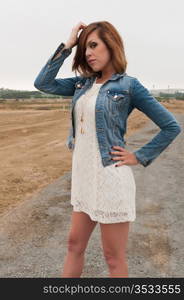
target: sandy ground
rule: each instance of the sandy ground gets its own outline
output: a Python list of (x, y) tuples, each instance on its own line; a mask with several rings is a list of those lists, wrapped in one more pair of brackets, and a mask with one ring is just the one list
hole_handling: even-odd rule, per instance
[[(183, 253), (184, 243), (183, 239), (184, 231), (183, 215), (184, 207), (183, 201), (184, 187), (184, 162), (183, 158), (184, 152), (184, 130), (179, 135), (152, 164), (145, 168), (141, 165), (131, 166), (134, 174), (136, 183), (136, 220), (130, 224), (130, 229), (127, 253), (129, 272), (129, 277), (161, 277), (184, 278)], [(60, 277), (63, 268), (67, 247), (68, 234), (70, 227), (72, 208), (70, 203), (71, 193), (71, 170), (43, 188), (38, 192), (23, 201), (0, 217), (0, 277), (34, 277)], [(84, 269), (81, 277), (97, 278), (109, 276), (107, 266), (103, 254), (100, 227), (98, 223), (92, 234), (86, 252)], [(147, 125), (130, 136), (127, 143), (127, 148), (131, 151), (142, 146), (154, 136), (160, 130), (151, 120)], [(182, 127), (184, 129), (184, 114), (174, 114)]]
[[(72, 154), (67, 148), (65, 144), (68, 133), (69, 123), (69, 111), (65, 111), (61, 109), (61, 104), (56, 103), (52, 104), (37, 104), (36, 100), (31, 104), (24, 104), (8, 105), (0, 104), (0, 155), (1, 159), (0, 180), (0, 215), (6, 212), (11, 208), (15, 206), (43, 188), (67, 172), (71, 170)], [(145, 127), (149, 120), (144, 114), (135, 109), (128, 119), (128, 130), (125, 138), (130, 136), (135, 133), (138, 129)], [(184, 101), (169, 100), (168, 103), (162, 103), (172, 112), (184, 114)]]

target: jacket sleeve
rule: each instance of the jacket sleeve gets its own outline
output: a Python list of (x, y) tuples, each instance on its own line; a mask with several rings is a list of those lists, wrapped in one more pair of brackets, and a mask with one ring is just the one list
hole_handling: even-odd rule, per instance
[(152, 140), (136, 151), (133, 152), (141, 164), (145, 167), (149, 165), (153, 160), (159, 156), (162, 151), (172, 142), (181, 131), (181, 127), (172, 113), (170, 112), (152, 96), (150, 92), (141, 84), (137, 78), (134, 78), (131, 88), (131, 96), (132, 104), (133, 108), (136, 108), (141, 111), (145, 114), (161, 129), (158, 134), (155, 135)]
[[(65, 44), (63, 43), (62, 42), (54, 53), (48, 60), (37, 76), (34, 82), (34, 86), (39, 90), (47, 93), (59, 95), (64, 96), (73, 96), (75, 91), (75, 85), (77, 81), (81, 78), (81, 76), (77, 76), (68, 78), (60, 78), (56, 79), (57, 74), (65, 59), (71, 54), (72, 50), (71, 48), (64, 48)], [(61, 56), (55, 59), (53, 58), (60, 52), (61, 52)]]

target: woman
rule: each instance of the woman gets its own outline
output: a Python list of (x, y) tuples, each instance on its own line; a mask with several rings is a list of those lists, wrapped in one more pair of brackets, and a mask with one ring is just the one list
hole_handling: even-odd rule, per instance
[[(70, 133), (67, 140), (67, 147), (73, 150), (72, 163), (72, 177), (71, 202), (73, 209), (71, 220), (71, 227), (68, 239), (68, 251), (65, 261), (62, 277), (80, 277), (83, 269), (85, 250), (91, 234), (99, 221), (104, 255), (108, 266), (110, 277), (128, 277), (128, 268), (126, 260), (126, 248), (130, 222), (134, 221), (136, 216), (135, 205), (135, 196), (136, 188), (133, 173), (130, 166), (140, 164), (146, 167), (168, 146), (181, 131), (180, 126), (173, 115), (158, 102), (136, 78), (129, 76), (125, 73), (127, 63), (124, 51), (123, 41), (114, 26), (107, 21), (90, 23), (88, 26), (81, 22), (74, 27), (66, 44), (62, 43), (48, 61), (38, 75), (34, 83), (36, 88), (47, 93), (65, 96), (72, 96), (71, 123)], [(149, 143), (132, 153), (125, 149), (124, 135), (126, 131), (126, 122), (129, 115), (135, 107), (144, 113), (162, 129)], [(72, 71), (78, 71), (80, 76), (61, 79), (55, 79), (58, 72), (66, 57), (70, 55), (74, 46), (77, 46), (72, 68)]]

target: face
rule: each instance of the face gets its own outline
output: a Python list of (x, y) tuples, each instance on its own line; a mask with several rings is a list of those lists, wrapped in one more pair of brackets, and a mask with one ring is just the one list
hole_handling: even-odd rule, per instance
[(101, 71), (105, 73), (109, 72), (111, 70), (112, 72), (112, 67), (110, 59), (110, 53), (107, 47), (103, 41), (99, 38), (97, 33), (98, 32), (94, 31), (88, 36), (86, 43), (86, 53), (85, 53), (88, 64), (95, 72)]

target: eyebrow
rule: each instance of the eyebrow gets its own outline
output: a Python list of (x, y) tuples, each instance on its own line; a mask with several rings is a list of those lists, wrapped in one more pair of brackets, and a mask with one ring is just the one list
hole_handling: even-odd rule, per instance
[(92, 42), (96, 42), (94, 40), (90, 40), (87, 44), (86, 46), (90, 44)]

